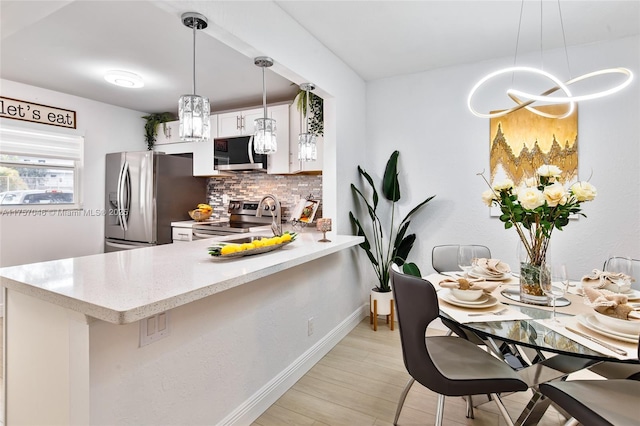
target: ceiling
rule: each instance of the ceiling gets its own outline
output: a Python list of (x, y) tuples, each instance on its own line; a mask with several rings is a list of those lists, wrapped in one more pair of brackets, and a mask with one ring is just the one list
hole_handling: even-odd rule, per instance
[[(0, 78), (75, 95), (144, 112), (176, 112), (179, 95), (192, 93), (193, 34), (177, 17), (149, 1), (17, 1), (1, 0), (0, 5)], [(276, 1), (278, 5), (366, 81), (514, 55), (521, 4), (520, 0), (499, 1)], [(217, 111), (262, 104), (262, 71), (247, 57), (200, 31), (196, 37), (196, 65), (197, 93), (210, 98), (212, 110)], [(561, 8), (567, 45), (582, 44), (640, 34), (640, 1), (562, 1)], [(526, 0), (523, 9), (518, 52), (540, 52), (541, 38), (543, 49), (561, 47), (563, 43), (557, 1)], [(266, 75), (268, 102), (291, 101), (299, 88), (267, 68)], [(111, 68), (133, 72), (145, 78), (145, 87), (138, 89), (127, 89), (107, 84), (102, 77)]]

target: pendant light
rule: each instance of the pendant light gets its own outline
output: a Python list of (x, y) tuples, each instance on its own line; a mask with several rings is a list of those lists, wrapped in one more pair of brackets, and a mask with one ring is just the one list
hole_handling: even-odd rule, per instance
[[(543, 117), (560, 119), (567, 117), (573, 113), (576, 102), (599, 98), (618, 92), (628, 86), (633, 79), (633, 74), (628, 68), (612, 68), (595, 71), (570, 79), (564, 83), (557, 77), (542, 69), (532, 67), (516, 66), (517, 53), (524, 6), (524, 0), (522, 0), (518, 30), (516, 41), (516, 50), (514, 58), (514, 66), (495, 71), (480, 79), (473, 87), (468, 97), (467, 104), (470, 111), (475, 115), (482, 118), (493, 118), (500, 117), (523, 108)], [(502, 74), (511, 74), (512, 78), (518, 73), (542, 76), (550, 81), (554, 85), (540, 94), (532, 93), (510, 87), (505, 93), (517, 104), (510, 108), (506, 108), (496, 112), (482, 113), (473, 108), (473, 97), (480, 87), (490, 80)], [(574, 96), (568, 86), (580, 81), (607, 74), (621, 74), (625, 77), (623, 81), (605, 90)], [(565, 104), (566, 108), (564, 112), (557, 114), (549, 114), (533, 106), (533, 102), (544, 102), (548, 104)], [(557, 4), (564, 45), (564, 51), (568, 70), (570, 68), (561, 9), (559, 0), (557, 0)], [(540, 36), (542, 40), (542, 10), (543, 0), (540, 4), (541, 26)], [(564, 96), (548, 96), (558, 91), (564, 92)], [(542, 55), (542, 42), (539, 50)]]
[(263, 92), (263, 98), (264, 118), (255, 119), (254, 148), (255, 152), (259, 154), (272, 154), (277, 152), (276, 127), (276, 120), (269, 118), (267, 113), (266, 94), (265, 68), (273, 66), (273, 60), (268, 57), (262, 56), (254, 58), (254, 64), (257, 66), (262, 68)]
[(193, 94), (181, 96), (179, 100), (179, 136), (182, 141), (207, 141), (210, 137), (210, 106), (208, 98), (196, 95), (195, 61), (196, 51), (196, 30), (204, 29), (208, 26), (208, 21), (206, 17), (198, 13), (192, 12), (183, 13), (181, 17), (183, 25), (193, 29)]
[(310, 106), (309, 108), (310, 91), (315, 90), (315, 85), (311, 83), (303, 83), (299, 87), (306, 92), (306, 105), (304, 117), (304, 132), (299, 134), (298, 147), (298, 157), (299, 161), (317, 161), (317, 151), (316, 136), (309, 132), (309, 118)]

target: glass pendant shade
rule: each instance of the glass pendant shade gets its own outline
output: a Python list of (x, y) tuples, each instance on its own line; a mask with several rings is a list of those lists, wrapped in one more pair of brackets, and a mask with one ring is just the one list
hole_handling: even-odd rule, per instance
[(208, 98), (195, 95), (182, 95), (179, 100), (179, 118), (180, 122), (179, 129), (179, 135), (181, 140), (186, 141), (205, 141), (210, 139), (210, 106)]
[(276, 127), (276, 120), (268, 118), (260, 118), (255, 120), (254, 149), (257, 154), (272, 154), (277, 152)]
[(299, 133), (298, 148), (298, 161), (317, 161), (317, 151), (316, 136), (310, 133)]

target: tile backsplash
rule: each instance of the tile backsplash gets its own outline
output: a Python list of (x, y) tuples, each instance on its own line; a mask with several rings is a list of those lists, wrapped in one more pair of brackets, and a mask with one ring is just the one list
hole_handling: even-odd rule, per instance
[[(227, 196), (229, 200), (258, 201), (267, 194), (275, 195), (281, 203), (283, 220), (289, 220), (293, 209), (299, 200), (304, 199), (310, 196), (317, 200), (322, 200), (322, 175), (272, 175), (261, 172), (236, 172), (234, 176), (210, 178), (208, 184), (208, 202), (213, 208), (212, 219), (228, 219), (228, 202), (223, 204), (223, 195)], [(315, 218), (322, 217), (322, 201)]]

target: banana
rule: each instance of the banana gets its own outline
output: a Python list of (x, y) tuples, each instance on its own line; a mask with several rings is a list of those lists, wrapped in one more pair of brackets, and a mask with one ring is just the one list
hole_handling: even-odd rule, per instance
[(211, 211), (212, 209), (212, 207), (210, 205), (202, 203), (198, 204), (197, 208), (201, 210), (207, 211)]

